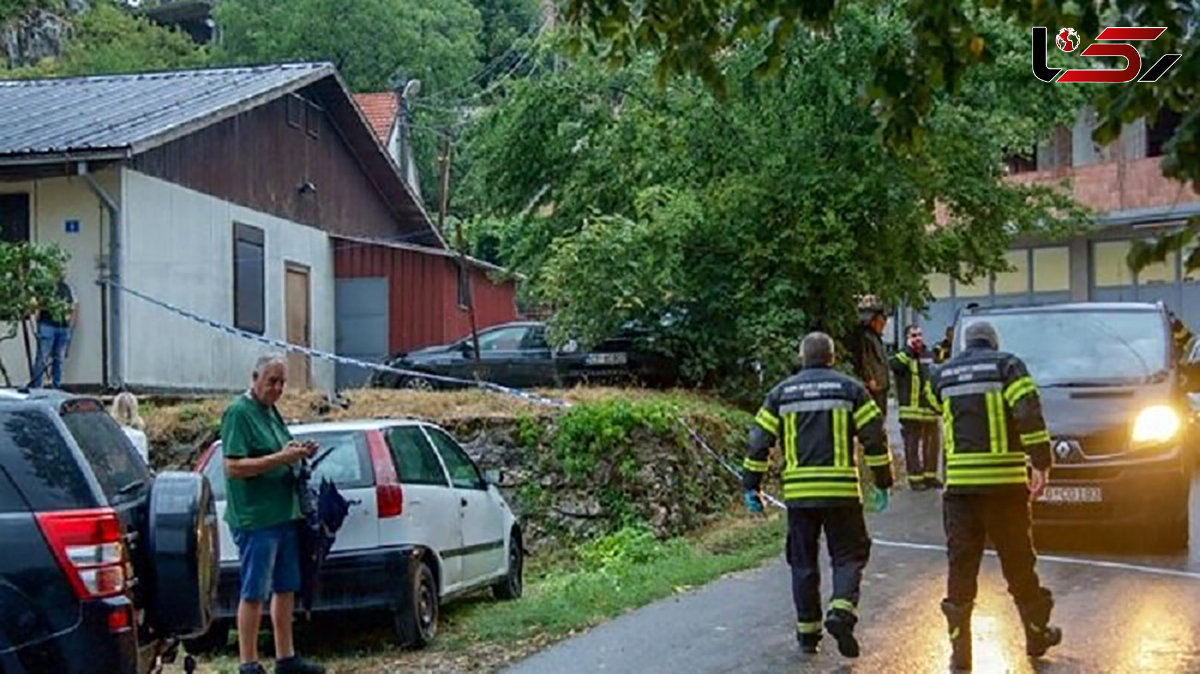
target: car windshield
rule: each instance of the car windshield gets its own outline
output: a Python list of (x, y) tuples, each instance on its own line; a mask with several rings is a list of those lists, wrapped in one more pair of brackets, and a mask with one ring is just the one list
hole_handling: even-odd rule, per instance
[(1157, 311), (1043, 311), (1020, 314), (996, 314), (963, 318), (963, 327), (982, 321), (991, 322), (999, 336), (1001, 349), (1020, 357), (1026, 364), (1035, 381), (1042, 386), (1122, 384), (1148, 382), (1164, 376), (1168, 364), (1168, 348), (1166, 327)]

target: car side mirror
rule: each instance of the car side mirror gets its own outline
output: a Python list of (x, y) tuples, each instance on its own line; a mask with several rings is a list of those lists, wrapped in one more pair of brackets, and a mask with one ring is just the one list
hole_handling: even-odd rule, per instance
[(485, 484), (490, 485), (499, 486), (502, 480), (503, 474), (502, 470), (498, 468), (484, 470), (483, 475)]
[(469, 341), (465, 341), (460, 343), (459, 350), (464, 356), (471, 356), (474, 351), (472, 343)]

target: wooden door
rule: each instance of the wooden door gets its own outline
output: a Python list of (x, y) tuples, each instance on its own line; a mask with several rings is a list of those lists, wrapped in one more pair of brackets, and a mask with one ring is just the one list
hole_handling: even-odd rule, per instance
[[(288, 263), (285, 268), (286, 336), (287, 343), (311, 348), (310, 272), (308, 268), (299, 264)], [(288, 353), (289, 385), (299, 389), (307, 389), (311, 387), (311, 360), (309, 356), (292, 352)]]

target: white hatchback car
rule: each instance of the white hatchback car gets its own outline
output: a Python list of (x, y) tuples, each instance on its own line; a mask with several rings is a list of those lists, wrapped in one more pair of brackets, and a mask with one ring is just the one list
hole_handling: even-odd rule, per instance
[[(289, 427), (295, 439), (315, 441), (320, 447), (318, 456), (329, 452), (314, 471), (314, 479), (330, 478), (352, 507), (321, 570), (313, 612), (385, 609), (393, 612), (395, 637), (400, 645), (420, 648), (430, 643), (436, 635), (440, 603), (489, 586), (498, 599), (516, 599), (522, 594), (524, 554), (520, 524), (496, 487), (500, 475), (485, 476), (449, 433), (434, 425), (414, 420), (364, 420), (295, 425)], [(221, 541), (221, 566), (218, 602), (213, 629), (208, 634), (185, 645), (195, 653), (226, 645), (238, 604), (238, 553), (225, 519), (225, 479), (218, 440), (198, 461), (195, 469), (208, 477), (217, 501)]]

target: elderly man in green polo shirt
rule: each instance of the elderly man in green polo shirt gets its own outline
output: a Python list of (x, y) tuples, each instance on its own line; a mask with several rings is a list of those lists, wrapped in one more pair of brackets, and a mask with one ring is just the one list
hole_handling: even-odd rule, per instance
[(292, 466), (313, 455), (316, 445), (294, 441), (275, 406), (282, 394), (287, 380), (286, 360), (280, 355), (260, 356), (255, 366), (250, 389), (233, 400), (224, 413), (221, 426), (222, 449), (227, 480), (227, 519), (239, 551), (240, 571), (240, 598), (238, 617), (240, 664), (239, 674), (267, 674), (258, 660), (257, 644), (264, 603), (270, 595), (276, 659), (275, 674), (322, 674), (324, 669), (295, 655), (292, 630), (295, 596), (301, 585), (300, 557), (298, 524), (301, 514)]

